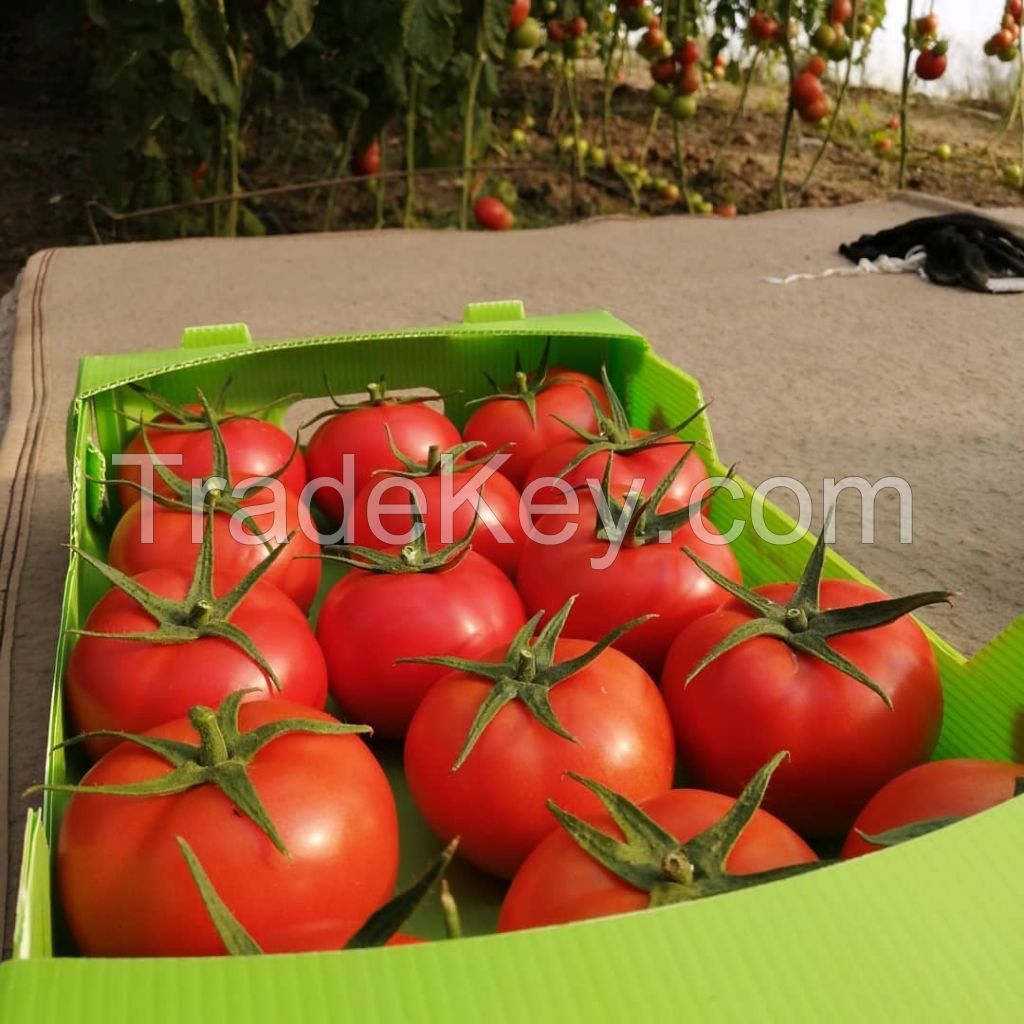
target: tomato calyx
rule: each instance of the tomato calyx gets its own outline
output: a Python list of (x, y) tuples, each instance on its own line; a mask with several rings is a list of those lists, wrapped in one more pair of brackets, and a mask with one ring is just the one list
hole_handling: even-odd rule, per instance
[(687, 548), (683, 552), (716, 583), (760, 615), (736, 628), (700, 660), (684, 681), (686, 686), (706, 667), (727, 651), (754, 637), (773, 637), (784, 642), (797, 652), (811, 656), (849, 676), (872, 691), (892, 710), (892, 701), (888, 694), (855, 665), (827, 644), (828, 639), (849, 633), (873, 629), (888, 624), (921, 607), (939, 603), (951, 603), (953, 592), (943, 591), (922, 592), (900, 598), (879, 600), (861, 605), (822, 611), (819, 603), (820, 586), (826, 546), (825, 537), (834, 509), (829, 509), (824, 525), (794, 593), (786, 604), (782, 605), (725, 577)]
[(427, 541), (425, 523), (415, 494), (410, 494), (410, 514), (412, 521), (411, 540), (396, 553), (350, 544), (334, 553), (311, 556), (341, 563), (366, 572), (396, 575), (400, 574), (434, 572), (454, 567), (463, 559), (470, 549), (479, 518), (479, 504), (476, 509), (466, 534), (460, 539), (435, 551), (430, 551)]
[(785, 750), (776, 755), (756, 773), (727, 812), (714, 825), (682, 844), (629, 799), (593, 780), (568, 771), (568, 776), (595, 794), (626, 838), (621, 841), (565, 810), (549, 799), (547, 805), (562, 827), (583, 851), (623, 881), (650, 896), (649, 907), (666, 906), (709, 897), (796, 875), (823, 866), (821, 861), (800, 864), (744, 875), (730, 874), (725, 865), (731, 852), (761, 804), (772, 775), (778, 766), (789, 754)]
[(587, 389), (587, 396), (592, 406), (598, 426), (597, 432), (591, 432), (553, 413), (553, 417), (576, 434), (586, 444), (561, 471), (558, 476), (563, 477), (590, 456), (603, 452), (615, 454), (633, 454), (653, 447), (681, 443), (693, 446), (698, 442), (684, 440), (677, 436), (699, 417), (707, 407), (703, 405), (679, 424), (648, 433), (638, 438), (633, 437), (630, 424), (624, 406), (612, 386), (605, 366), (601, 366), (601, 377), (611, 413), (607, 415), (595, 396)]
[(134, 641), (153, 644), (187, 643), (203, 637), (218, 637), (238, 647), (259, 667), (275, 690), (280, 690), (280, 683), (274, 670), (260, 652), (251, 636), (229, 620), (231, 614), (286, 549), (294, 533), (289, 535), (285, 543), (276, 546), (267, 557), (252, 569), (227, 594), (217, 597), (213, 589), (214, 560), (213, 537), (213, 516), (216, 510), (216, 501), (208, 500), (205, 507), (203, 535), (188, 592), (180, 600), (156, 594), (137, 579), (109, 565), (80, 547), (73, 546), (71, 550), (101, 574), (110, 584), (123, 592), (157, 622), (156, 628), (148, 631), (106, 632), (81, 629), (68, 630), (73, 634), (101, 639)]
[(396, 659), (396, 663), (422, 663), (442, 666), (489, 680), (493, 685), (477, 711), (463, 746), (452, 767), (451, 772), (459, 771), (487, 727), (505, 705), (515, 700), (520, 700), (534, 718), (549, 731), (571, 742), (579, 742), (560, 722), (551, 705), (550, 692), (552, 688), (582, 670), (629, 630), (656, 616), (642, 616), (624, 623), (596, 642), (586, 652), (566, 661), (555, 663), (555, 649), (575, 600), (575, 594), (534, 637), (544, 611), (540, 611), (522, 626), (512, 640), (502, 662), (480, 662), (449, 656), (422, 656)]
[(514, 375), (510, 386), (502, 388), (491, 374), (485, 371), (484, 375), (493, 389), (493, 393), (464, 403), (468, 407), (497, 400), (522, 401), (528, 410), (533, 428), (537, 426), (537, 412), (536, 397), (547, 389), (557, 384), (571, 382), (571, 378), (548, 376), (551, 340), (550, 336), (546, 341), (543, 351), (537, 366), (533, 371), (524, 371), (520, 352), (516, 351)]
[[(449, 843), (416, 880), (373, 913), (344, 946), (345, 950), (378, 947), (386, 944), (419, 906), (440, 878), (444, 884), (443, 875), (454, 855), (459, 841), (457, 837)], [(177, 842), (212, 923), (228, 954), (234, 956), (260, 955), (264, 951), (226, 905), (188, 842), (181, 836), (176, 836)]]
[[(304, 397), (301, 393), (290, 393), (267, 403), (244, 412), (227, 411), (227, 398), (232, 381), (229, 376), (212, 402), (207, 402), (201, 390), (197, 389), (201, 408), (197, 411), (176, 403), (157, 393), (137, 383), (130, 383), (129, 387), (141, 397), (171, 419), (171, 422), (150, 421), (146, 426), (152, 430), (176, 431), (200, 431), (208, 429), (211, 417), (220, 425), (246, 419), (258, 419), (271, 410), (284, 406)], [(139, 420), (139, 416), (122, 413), (130, 419)]]
[(372, 732), (368, 726), (301, 718), (282, 719), (266, 723), (252, 730), (240, 733), (238, 726), (239, 709), (245, 696), (253, 691), (248, 689), (229, 693), (216, 710), (200, 705), (191, 708), (187, 716), (201, 739), (196, 744), (115, 730), (99, 730), (67, 739), (63, 745), (68, 746), (90, 738), (111, 738), (132, 742), (164, 759), (172, 768), (165, 775), (129, 783), (90, 786), (79, 784), (47, 784), (30, 788), (29, 793), (41, 790), (78, 794), (138, 797), (172, 796), (205, 784), (215, 785), (236, 808), (256, 824), (282, 854), (289, 856), (288, 850), (249, 778), (248, 767), (258, 752), (278, 737), (297, 732), (325, 735), (343, 735)]
[[(854, 831), (866, 842), (877, 847), (888, 848), (933, 832), (964, 820), (970, 815), (949, 815), (915, 821), (875, 834), (870, 834), (858, 829)], [(1024, 795), (1024, 777), (1018, 777), (1015, 781), (1014, 789), (1009, 799), (1013, 799)]]
[(510, 445), (504, 445), (474, 460), (465, 460), (464, 456), (475, 449), (485, 446), (483, 441), (462, 442), (444, 450), (437, 445), (429, 445), (426, 462), (418, 462), (399, 449), (395, 443), (389, 425), (383, 424), (392, 455), (401, 463), (402, 469), (386, 468), (374, 470), (372, 476), (394, 476), (412, 479), (447, 475), (475, 468), (488, 462), (496, 455), (505, 451)]
[(456, 391), (443, 394), (409, 395), (392, 395), (388, 391), (385, 375), (381, 374), (376, 381), (370, 381), (364, 386), (368, 396), (360, 402), (352, 403), (344, 403), (339, 401), (325, 372), (323, 379), (326, 393), (332, 404), (331, 408), (321, 411), (302, 424), (301, 429), (305, 429), (321, 420), (363, 409), (390, 406), (421, 404), (437, 401), (442, 401), (460, 392)]
[[(610, 481), (614, 456), (610, 453), (605, 468), (599, 492), (595, 493), (590, 484), (598, 511), (595, 535), (598, 540), (635, 547), (661, 542), (694, 517), (699, 516), (721, 484), (711, 489), (701, 498), (681, 508), (660, 514), (656, 511), (687, 460), (692, 456), (694, 449), (691, 445), (659, 483), (648, 498), (641, 492), (631, 490), (623, 502), (618, 501), (611, 492)], [(731, 479), (735, 470), (731, 466), (724, 479)]]

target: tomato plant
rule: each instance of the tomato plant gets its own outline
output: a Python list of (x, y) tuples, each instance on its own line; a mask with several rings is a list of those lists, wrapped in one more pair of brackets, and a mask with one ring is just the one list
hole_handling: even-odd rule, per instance
[[(214, 571), (214, 514), (210, 511), (193, 573), (176, 568), (151, 569), (131, 578), (81, 549), (75, 552), (113, 586), (90, 612), (69, 658), (64, 689), (71, 717), (79, 731), (114, 730), (137, 733), (183, 715), (198, 703), (217, 704), (229, 693), (244, 692), (251, 702), (280, 696), (319, 709), (326, 700), (327, 676), (324, 659), (305, 616), (292, 599), (262, 579), (287, 549), (279, 545), (243, 581), (229, 585)], [(116, 741), (98, 736), (85, 740), (86, 750), (95, 758), (111, 748)]]
[(756, 774), (737, 799), (697, 789), (672, 789), (634, 804), (607, 787), (572, 773), (571, 777), (599, 797), (604, 813), (578, 817), (549, 800), (549, 807), (561, 825), (536, 847), (515, 875), (499, 912), (499, 932), (549, 925), (692, 901), (798, 874), (819, 866), (816, 854), (794, 831), (759, 806), (772, 773), (784, 755), (779, 754)]
[(674, 764), (674, 747), (668, 713), (653, 681), (637, 664), (609, 646), (636, 622), (625, 624), (597, 642), (559, 638), (572, 605), (565, 605), (532, 640), (540, 615), (527, 622), (507, 648), (494, 649), (478, 661), (436, 656), (418, 660), (452, 669), (431, 687), (417, 709), (407, 732), (404, 754), (406, 777), (414, 800), (433, 831), (445, 840), (460, 836), (460, 854), (483, 871), (509, 878), (537, 843), (557, 825), (544, 806), (551, 797), (576, 814), (595, 807), (593, 795), (580, 791), (565, 778), (566, 771), (584, 772), (636, 800), (670, 788)]
[(768, 584), (749, 592), (706, 565), (701, 567), (736, 599), (683, 630), (669, 651), (660, 682), (674, 722), (683, 770), (693, 784), (727, 794), (738, 793), (769, 750), (789, 749), (793, 759), (778, 771), (765, 806), (805, 836), (822, 837), (844, 835), (860, 808), (888, 780), (929, 757), (938, 738), (944, 704), (934, 654), (922, 629), (905, 615), (922, 606), (948, 600), (949, 593), (933, 592), (890, 600), (862, 583), (821, 578), (824, 556), (824, 531), (818, 540), (799, 584)]
[(975, 759), (951, 759), (931, 762), (912, 768), (891, 780), (874, 795), (859, 813), (842, 848), (841, 857), (852, 858), (925, 834), (1015, 797), (1024, 792), (1024, 765)]
[(489, 378), (495, 393), (467, 404), (477, 406), (463, 429), (464, 440), (482, 443), (481, 454), (493, 454), (506, 445), (508, 457), (500, 471), (521, 490), (531, 466), (542, 454), (556, 445), (574, 438), (573, 426), (591, 432), (598, 428), (597, 417), (587, 393), (591, 394), (604, 412), (610, 412), (600, 383), (588, 375), (576, 371), (548, 367), (551, 343), (547, 343), (535, 371), (525, 372), (517, 352), (513, 382), (503, 391), (493, 378)]
[[(384, 378), (367, 385), (368, 398), (355, 405), (343, 404), (334, 399), (334, 408), (317, 419), (323, 419), (307, 445), (306, 456), (311, 478), (337, 482), (338, 487), (322, 486), (314, 493), (313, 501), (334, 523), (343, 522), (346, 514), (345, 495), (358, 493), (378, 470), (402, 469), (402, 463), (394, 453), (395, 446), (411, 458), (426, 458), (432, 445), (445, 450), (461, 441), (457, 429), (443, 414), (429, 407), (430, 397), (389, 395)], [(346, 457), (351, 458), (351, 472), (345, 471)]]
[[(444, 667), (400, 659), (448, 653), (464, 658), (477, 658), (510, 641), (526, 621), (522, 601), (506, 575), (481, 555), (469, 550), (469, 536), (432, 553), (422, 531), (396, 555), (387, 555), (370, 548), (350, 546), (337, 558), (352, 569), (328, 593), (318, 614), (317, 637), (326, 658), (331, 694), (350, 720), (365, 722), (382, 735), (401, 739), (427, 689), (447, 671)], [(420, 527), (423, 520), (413, 504), (413, 523)]]
[(56, 848), (56, 878), (63, 912), (80, 953), (92, 957), (217, 955), (224, 949), (179, 851), (178, 835), (189, 844), (248, 933), (267, 952), (337, 949), (391, 896), (398, 865), (397, 814), (385, 773), (357, 734), (366, 727), (343, 725), (322, 712), (284, 700), (242, 704), (244, 693), (234, 692), (215, 711), (201, 705), (111, 749), (77, 785), (48, 787), (71, 794)]

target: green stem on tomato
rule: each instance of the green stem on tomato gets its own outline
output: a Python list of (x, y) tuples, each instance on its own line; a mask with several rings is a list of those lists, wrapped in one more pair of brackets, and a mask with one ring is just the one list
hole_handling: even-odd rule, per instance
[(910, 66), (913, 49), (912, 40), (913, 6), (914, 0), (907, 0), (907, 12), (904, 33), (904, 60), (901, 89), (900, 117), (901, 121), (899, 177), (898, 182), (900, 190), (905, 187), (909, 144), (909, 134), (908, 115), (910, 80)]

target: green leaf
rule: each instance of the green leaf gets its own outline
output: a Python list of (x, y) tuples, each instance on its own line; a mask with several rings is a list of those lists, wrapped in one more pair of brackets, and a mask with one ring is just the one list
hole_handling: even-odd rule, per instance
[(461, 13), (461, 0), (406, 0), (403, 6), (402, 21), (403, 45), (410, 59), (427, 73), (436, 73), (446, 64), (452, 53), (454, 42), (455, 20)]
[(274, 30), (278, 40), (286, 51), (294, 48), (308, 36), (313, 26), (314, 13), (318, 0), (271, 0), (266, 9), (267, 18)]
[(240, 107), (240, 90), (238, 72), (233, 52), (228, 44), (228, 27), (222, 0), (176, 0), (182, 15), (184, 31), (191, 48), (187, 60), (179, 60), (182, 66), (175, 68), (192, 80), (205, 98), (221, 112), (232, 117), (237, 117)]
[(509, 0), (483, 0), (481, 16), (481, 32), (484, 49), (494, 57), (500, 59), (504, 57), (506, 37), (508, 33), (509, 11)]

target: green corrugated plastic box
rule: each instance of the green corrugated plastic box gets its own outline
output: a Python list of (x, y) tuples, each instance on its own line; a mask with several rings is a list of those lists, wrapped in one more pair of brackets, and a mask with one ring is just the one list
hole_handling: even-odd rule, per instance
[[(911, 843), (802, 877), (697, 903), (555, 928), (392, 949), (247, 958), (100, 960), (75, 957), (51, 897), (50, 849), (64, 802), (52, 796), (28, 816), (13, 960), (0, 966), (0, 1020), (5, 1024), (279, 1022), (531, 1021), (677, 1021), (698, 1013), (704, 1020), (1024, 1020), (1024, 798)], [(462, 324), (381, 334), (297, 340), (252, 346), (242, 325), (187, 330), (180, 349), (84, 359), (69, 423), (71, 542), (102, 553), (111, 527), (100, 486), (86, 479), (104, 475), (104, 454), (121, 449), (125, 420), (116, 410), (139, 407), (139, 397), (124, 385), (137, 380), (175, 400), (188, 401), (197, 385), (214, 392), (230, 377), (234, 408), (258, 407), (289, 391), (323, 397), (325, 372), (335, 392), (356, 392), (383, 371), (394, 388), (428, 385), (443, 393), (460, 389), (462, 402), (484, 393), (484, 372), (508, 369), (517, 348), (530, 363), (550, 337), (553, 361), (595, 373), (605, 361), (637, 427), (677, 422), (702, 405), (698, 382), (658, 357), (640, 335), (605, 312), (525, 319), (519, 302), (471, 305)], [(1024, 718), (1024, 621), (1022, 616), (969, 662), (930, 632), (942, 674), (948, 712), (936, 755), (1020, 759)], [(746, 529), (734, 545), (748, 584), (795, 578), (813, 540), (773, 547)], [(460, 865), (452, 878), (470, 934), (491, 929), (501, 892), (497, 884)], [(402, 784), (396, 751), (384, 751), (403, 818), (403, 879), (439, 846), (418, 820)], [(99, 579), (72, 556), (64, 596), (62, 627), (79, 626), (103, 589)], [(754, 491), (744, 483), (742, 499), (716, 494), (711, 515), (719, 526), (750, 518)], [(64, 737), (61, 689), (68, 639), (59, 640), (50, 733), (53, 745)], [(78, 778), (83, 765), (58, 749), (48, 756), (47, 780)], [(723, 471), (704, 414), (695, 425), (712, 471)], [(435, 907), (426, 907), (409, 930), (428, 936), (440, 933)], [(779, 535), (794, 525), (780, 510), (763, 502), (764, 521)], [(863, 580), (854, 568), (830, 551), (826, 574)], [(464, 417), (458, 399), (447, 410), (459, 424)]]

